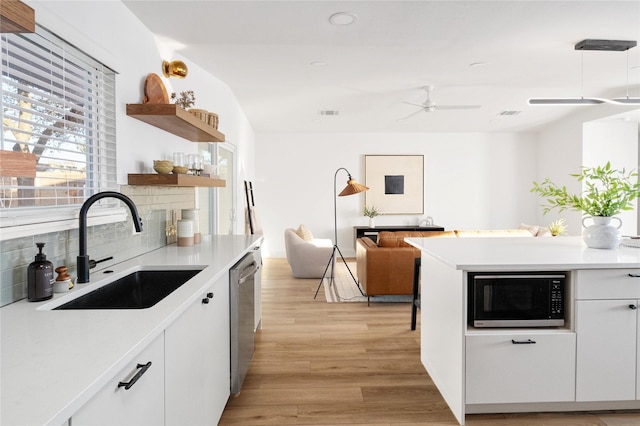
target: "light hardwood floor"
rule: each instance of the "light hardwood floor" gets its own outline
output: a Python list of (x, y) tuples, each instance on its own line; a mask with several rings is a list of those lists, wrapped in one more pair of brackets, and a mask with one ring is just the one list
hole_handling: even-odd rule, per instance
[[(322, 288), (316, 300), (312, 299), (320, 280), (294, 279), (285, 259), (265, 259), (262, 278), (263, 294), (263, 329), (257, 333), (255, 354), (241, 393), (230, 398), (219, 424), (264, 425), (447, 425), (458, 424), (422, 366), (419, 353), (419, 321), (417, 331), (410, 331), (410, 304), (373, 303), (368, 308), (366, 303), (326, 303)], [(467, 425), (616, 425), (640, 425), (640, 412), (598, 412), (594, 413), (560, 413), (473, 415), (467, 416)]]

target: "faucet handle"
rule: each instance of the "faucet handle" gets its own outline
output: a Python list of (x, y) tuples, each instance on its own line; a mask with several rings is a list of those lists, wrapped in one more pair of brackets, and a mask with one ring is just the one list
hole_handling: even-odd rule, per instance
[(113, 256), (112, 256), (105, 258), (97, 261), (92, 259), (89, 260), (89, 269), (91, 269), (95, 268), (98, 263), (99, 263), (114, 259), (113, 258)]

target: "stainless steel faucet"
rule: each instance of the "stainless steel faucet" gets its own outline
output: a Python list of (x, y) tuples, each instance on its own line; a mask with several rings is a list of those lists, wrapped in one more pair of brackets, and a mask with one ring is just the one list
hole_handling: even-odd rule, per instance
[(130, 209), (136, 232), (142, 232), (142, 221), (138, 214), (136, 206), (130, 198), (120, 193), (113, 191), (103, 191), (95, 194), (87, 199), (82, 206), (79, 215), (79, 254), (77, 257), (77, 275), (78, 273), (77, 283), (88, 283), (90, 280), (90, 260), (87, 251), (87, 213), (92, 204), (103, 198), (115, 198), (124, 202)]

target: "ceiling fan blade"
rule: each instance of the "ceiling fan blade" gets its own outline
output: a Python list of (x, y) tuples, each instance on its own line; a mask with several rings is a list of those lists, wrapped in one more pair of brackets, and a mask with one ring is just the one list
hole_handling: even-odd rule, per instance
[(435, 108), (437, 110), (464, 110), (477, 109), (481, 108), (481, 105), (436, 105)]
[(405, 104), (411, 105), (419, 107), (424, 108), (424, 105), (419, 103), (404, 101), (402, 102)]
[(413, 112), (415, 113), (409, 114), (409, 115), (399, 119), (396, 121), (403, 121), (408, 119), (426, 110), (424, 109), (420, 109), (420, 110)]

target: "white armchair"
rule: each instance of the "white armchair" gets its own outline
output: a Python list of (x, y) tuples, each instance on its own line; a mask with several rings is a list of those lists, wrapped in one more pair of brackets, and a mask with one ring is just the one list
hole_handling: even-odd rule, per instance
[(309, 241), (304, 240), (298, 235), (294, 229), (289, 228), (285, 230), (285, 246), (287, 259), (295, 278), (321, 278), (331, 257), (333, 246), (331, 239), (318, 239), (314, 238)]

